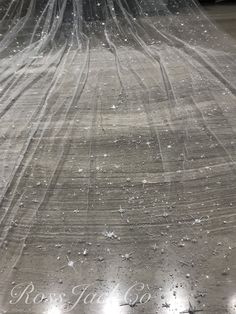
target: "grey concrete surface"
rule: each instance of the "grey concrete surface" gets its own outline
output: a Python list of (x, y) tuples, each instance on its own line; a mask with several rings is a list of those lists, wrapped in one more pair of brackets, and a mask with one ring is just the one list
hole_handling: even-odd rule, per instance
[(236, 39), (236, 5), (231, 3), (229, 4), (222, 4), (221, 2), (221, 4), (206, 6), (203, 7), (206, 13), (217, 25), (221, 29), (229, 34), (235, 39)]

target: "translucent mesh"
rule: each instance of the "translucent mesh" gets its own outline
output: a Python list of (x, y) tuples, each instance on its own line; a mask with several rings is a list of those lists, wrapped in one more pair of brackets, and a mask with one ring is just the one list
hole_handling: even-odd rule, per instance
[[(149, 245), (153, 241), (162, 241), (160, 235), (166, 235), (167, 227), (172, 237), (164, 239), (177, 244), (186, 234), (193, 239), (200, 239), (191, 253), (205, 256), (207, 261), (213, 258), (212, 250), (205, 246), (206, 234), (212, 233), (216, 236), (206, 241), (221, 241), (221, 237), (217, 237), (218, 229), (234, 230), (233, 219), (222, 226), (220, 206), (231, 214), (233, 209), (229, 203), (229, 192), (235, 188), (235, 130), (236, 52), (235, 42), (215, 27), (193, 0), (1, 0), (0, 11), (0, 129), (1, 160), (0, 173), (0, 220), (1, 268), (0, 293), (1, 309), (7, 311), (11, 305), (2, 299), (11, 289), (12, 276), (22, 283), (32, 274), (43, 284), (52, 278), (58, 282), (63, 275), (55, 267), (58, 246), (66, 257), (69, 250), (73, 252), (86, 243), (104, 244), (108, 237), (116, 241), (116, 247), (106, 257), (110, 272), (116, 273), (119, 262), (116, 255), (125, 247), (125, 253), (133, 251), (133, 239)], [(151, 256), (147, 265), (141, 264), (147, 254), (142, 244), (136, 248), (140, 273), (149, 265), (150, 273), (149, 282), (157, 287), (153, 274), (158, 266)], [(79, 282), (88, 282), (91, 274), (90, 266), (80, 263)], [(184, 254), (179, 251), (175, 255), (170, 252), (169, 260), (182, 260)], [(75, 279), (73, 273), (63, 281), (72, 287)], [(172, 214), (170, 222), (160, 221), (161, 216), (167, 219), (166, 210)], [(210, 218), (215, 209), (217, 213), (205, 228), (201, 226)], [(113, 215), (118, 213), (125, 220), (118, 224)], [(93, 256), (91, 263), (97, 270), (97, 256)], [(108, 277), (108, 271), (103, 268), (104, 279)], [(191, 221), (192, 217), (197, 218), (194, 227)], [(217, 301), (212, 297), (213, 309)], [(32, 313), (27, 306), (24, 313)], [(227, 240), (227, 247), (234, 245)], [(168, 274), (174, 274), (176, 266)], [(205, 268), (198, 273), (206, 274)], [(187, 308), (178, 308), (179, 313)], [(23, 253), (27, 245), (28, 253)], [(202, 207), (202, 198), (206, 205)]]

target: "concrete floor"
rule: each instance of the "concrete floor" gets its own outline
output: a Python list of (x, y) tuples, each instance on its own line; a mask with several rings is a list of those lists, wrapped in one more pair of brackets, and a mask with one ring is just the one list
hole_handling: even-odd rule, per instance
[(231, 3), (223, 3), (215, 5), (205, 6), (204, 5), (204, 9), (207, 14), (217, 25), (220, 28), (231, 36), (236, 39), (236, 5)]
[[(174, 45), (146, 45), (144, 52), (133, 45), (116, 45), (116, 54), (103, 46), (96, 47), (97, 38), (92, 38), (93, 47), (88, 54), (71, 51), (59, 64), (60, 54), (56, 51), (45, 59), (38, 58), (25, 72), (21, 69), (14, 74), (14, 84), (3, 86), (4, 92), (0, 106), (1, 157), (1, 185), (0, 238), (1, 242), (0, 277), (0, 313), (19, 314), (54, 314), (73, 313), (126, 314), (139, 313), (158, 314), (181, 313), (236, 314), (236, 247), (235, 243), (236, 179), (235, 161), (236, 157), (236, 79), (235, 50), (230, 50), (206, 48), (203, 39), (207, 38), (209, 47), (217, 46), (222, 36), (198, 37), (193, 43), (191, 29), (189, 37), (194, 49), (171, 36)], [(212, 17), (233, 34), (234, 28), (224, 15), (220, 14), (220, 7), (206, 9)], [(8, 64), (1, 64), (1, 73), (9, 71)], [(153, 42), (152, 28), (146, 24), (147, 29)], [(60, 75), (55, 77), (58, 62)], [(231, 16), (234, 7), (229, 7)]]

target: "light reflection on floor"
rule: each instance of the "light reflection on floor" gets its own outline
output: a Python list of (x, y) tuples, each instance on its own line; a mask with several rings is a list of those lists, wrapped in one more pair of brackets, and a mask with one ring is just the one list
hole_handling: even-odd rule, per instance
[(115, 296), (113, 296), (109, 298), (108, 299), (105, 303), (103, 307), (102, 314), (111, 314), (109, 313), (116, 314), (123, 314), (122, 307), (120, 305), (119, 299)]
[(47, 314), (61, 314), (63, 313), (61, 309), (58, 305), (53, 305), (44, 313)]
[(229, 314), (235, 314), (236, 312), (236, 294), (235, 294), (229, 299), (228, 308)]

